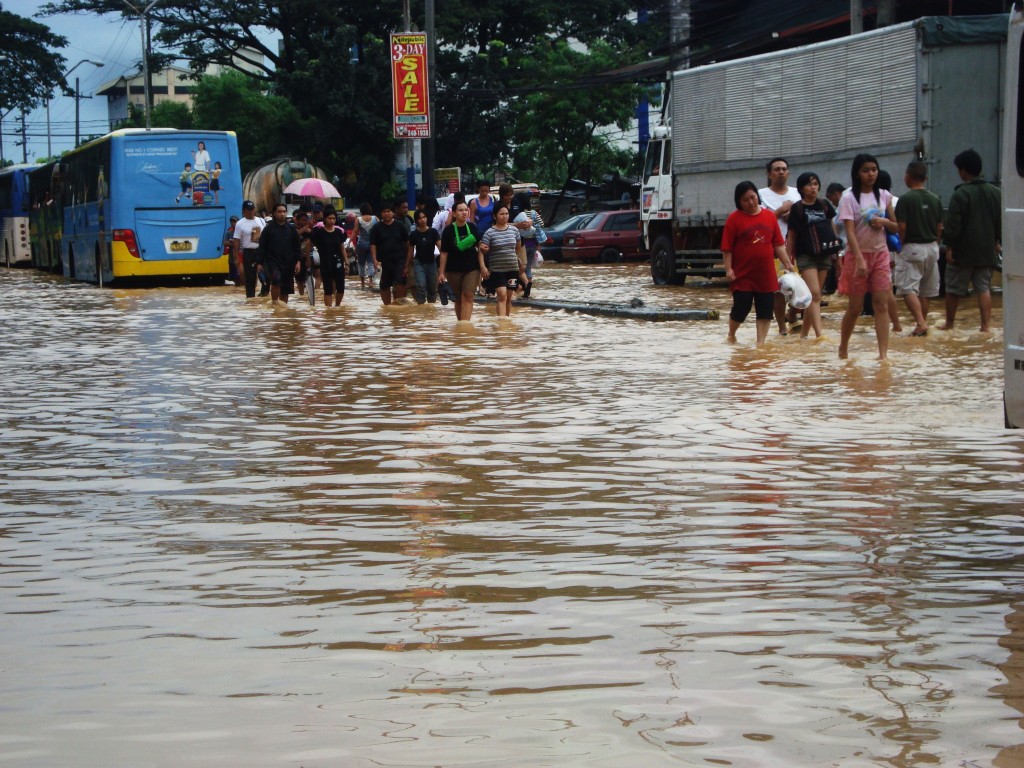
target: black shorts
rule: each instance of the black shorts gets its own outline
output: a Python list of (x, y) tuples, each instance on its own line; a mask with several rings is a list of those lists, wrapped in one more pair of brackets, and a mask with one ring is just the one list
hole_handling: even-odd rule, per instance
[(345, 292), (345, 277), (344, 272), (329, 272), (321, 270), (321, 281), (323, 289), (325, 295), (339, 294), (343, 296)]
[(518, 271), (508, 271), (492, 272), (488, 278), (482, 282), (488, 294), (495, 294), (499, 287), (504, 287), (514, 292), (518, 289)]
[(404, 286), (406, 282), (405, 265), (405, 261), (401, 259), (397, 259), (392, 261), (385, 261), (381, 263), (381, 273), (379, 281), (379, 290), (388, 290), (395, 286)]
[(295, 289), (294, 282), (294, 266), (290, 269), (286, 268), (278, 262), (267, 262), (263, 264), (263, 269), (271, 286), (280, 286), (282, 296), (293, 294)]
[(774, 300), (775, 293), (771, 292), (733, 291), (733, 305), (729, 315), (730, 319), (738, 323), (743, 323), (749, 314), (751, 307), (755, 307), (755, 316), (757, 320), (771, 320), (773, 316)]

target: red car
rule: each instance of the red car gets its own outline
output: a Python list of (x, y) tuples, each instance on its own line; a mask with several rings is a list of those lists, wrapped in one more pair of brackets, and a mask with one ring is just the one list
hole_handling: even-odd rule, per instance
[(599, 211), (583, 228), (565, 233), (562, 249), (562, 257), (564, 261), (583, 260), (596, 260), (602, 262), (615, 262), (625, 259), (634, 259), (640, 256), (640, 232), (639, 228), (640, 210), (627, 210), (625, 211)]

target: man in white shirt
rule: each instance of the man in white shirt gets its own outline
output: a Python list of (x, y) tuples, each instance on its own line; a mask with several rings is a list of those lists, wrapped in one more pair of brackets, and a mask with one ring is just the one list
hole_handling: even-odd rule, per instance
[[(785, 158), (775, 157), (766, 164), (769, 186), (758, 190), (763, 206), (776, 214), (784, 241), (788, 232), (788, 216), (793, 204), (801, 199), (800, 192), (796, 189), (788, 186), (789, 170), (788, 162)], [(780, 335), (787, 335), (785, 300), (780, 292), (775, 294), (774, 315), (779, 328)]]
[(256, 294), (257, 270), (256, 266), (260, 235), (267, 222), (255, 216), (255, 204), (250, 200), (245, 200), (242, 207), (243, 218), (239, 220), (235, 226), (232, 241), (233, 255), (236, 260), (240, 251), (242, 258), (246, 298), (254, 298)]

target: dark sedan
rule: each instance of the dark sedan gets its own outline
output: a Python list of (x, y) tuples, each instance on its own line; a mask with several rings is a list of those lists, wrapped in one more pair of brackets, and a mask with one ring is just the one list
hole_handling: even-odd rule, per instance
[(584, 213), (575, 215), (551, 227), (546, 227), (544, 231), (548, 236), (548, 240), (540, 246), (540, 251), (545, 260), (562, 261), (562, 245), (566, 233), (583, 227), (597, 214), (593, 213)]

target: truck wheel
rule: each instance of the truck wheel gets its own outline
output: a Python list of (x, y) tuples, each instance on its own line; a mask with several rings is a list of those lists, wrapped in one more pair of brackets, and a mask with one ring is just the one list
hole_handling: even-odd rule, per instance
[(675, 252), (670, 239), (666, 237), (659, 237), (655, 241), (651, 254), (651, 267), (652, 279), (656, 285), (685, 284), (685, 276), (677, 273)]
[(619, 262), (622, 258), (621, 253), (616, 249), (611, 247), (607, 247), (600, 252), (598, 259), (600, 263), (614, 263)]

